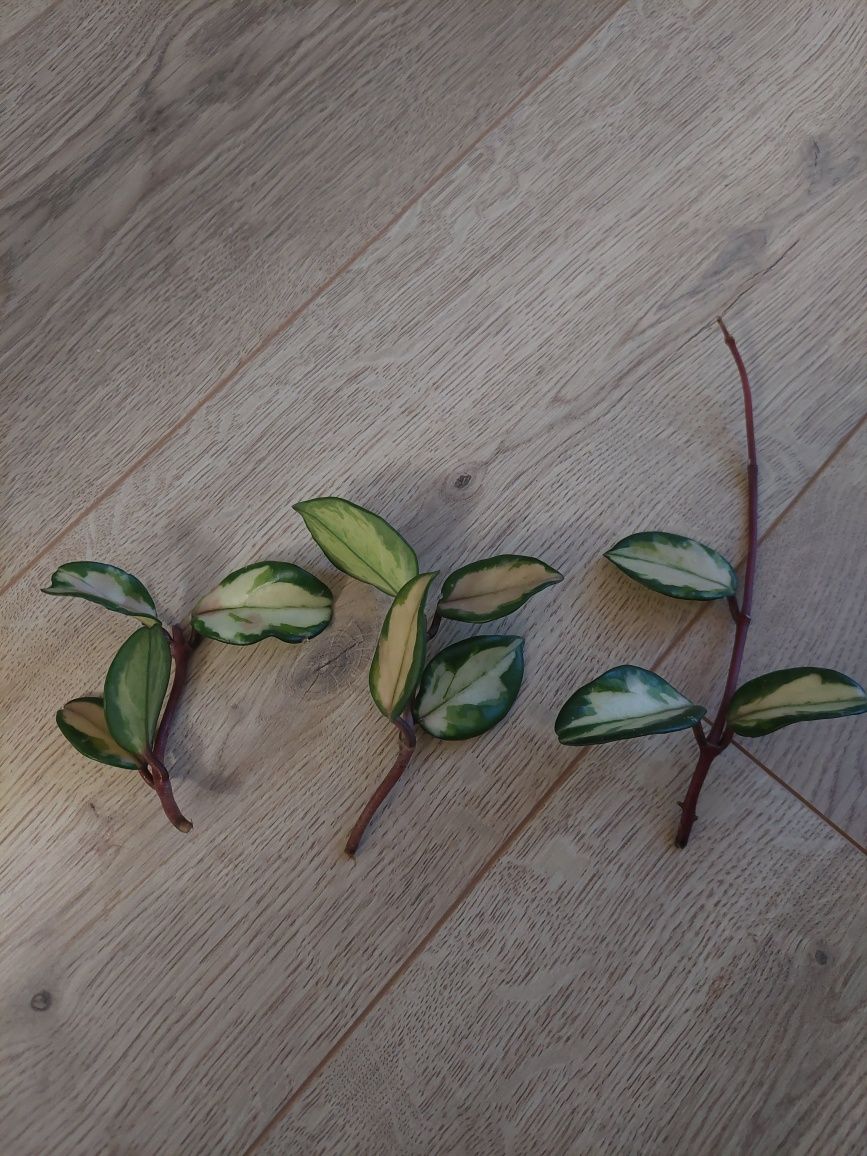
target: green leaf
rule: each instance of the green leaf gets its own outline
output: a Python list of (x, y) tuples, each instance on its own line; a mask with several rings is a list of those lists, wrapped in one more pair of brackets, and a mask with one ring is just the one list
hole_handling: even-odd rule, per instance
[(544, 562), (531, 557), (507, 554), (493, 557), (472, 563), (453, 572), (444, 583), (437, 610), (441, 617), (475, 623), (487, 622), (504, 616), (518, 609), (539, 591), (562, 580), (562, 575)]
[(799, 667), (770, 672), (743, 684), (733, 695), (727, 708), (727, 723), (736, 733), (743, 736), (761, 736), (797, 722), (842, 717), (867, 712), (867, 694), (862, 686), (847, 676), (829, 669), (810, 667)]
[(694, 600), (709, 600), (727, 597), (734, 594), (737, 588), (737, 577), (731, 564), (720, 554), (710, 547), (692, 539), (664, 532), (643, 532), (628, 536), (620, 541), (604, 555), (626, 574), (653, 590), (671, 597)]
[(152, 746), (170, 675), (171, 659), (169, 640), (160, 626), (141, 627), (123, 643), (112, 662), (105, 679), (104, 694), (105, 716), (110, 734), (122, 748), (143, 758)]
[(613, 668), (576, 691), (562, 708), (554, 724), (559, 742), (569, 745), (588, 745), (647, 735), (671, 732), (692, 727), (703, 718), (706, 709), (691, 702), (655, 673), (636, 666), (624, 665)]
[(230, 644), (247, 645), (271, 636), (290, 643), (298, 643), (318, 635), (330, 622), (332, 614), (332, 596), (328, 587), (302, 568), (283, 562), (259, 562), (232, 572), (212, 591), (199, 601), (193, 612), (192, 625), (199, 634)]
[(420, 726), (429, 733), (443, 739), (464, 739), (481, 734), (490, 729), (506, 715), (517, 698), (523, 675), (523, 638), (491, 634), (462, 640), (445, 648), (427, 666), (422, 676), (415, 715)]
[(425, 573), (409, 580), (397, 595), (385, 619), (370, 670), (369, 681), (371, 695), (380, 711), (393, 722), (401, 715), (416, 689), (423, 670), (426, 642), (425, 602), (430, 585), (436, 573)]
[(52, 574), (50, 586), (42, 589), (45, 594), (78, 597), (91, 601), (117, 612), (135, 617), (148, 623), (158, 621), (158, 617), (153, 599), (142, 583), (133, 575), (113, 565), (90, 561), (65, 563)]
[(139, 766), (139, 762), (113, 739), (107, 727), (102, 697), (82, 697), (68, 702), (56, 714), (57, 725), (68, 741), (81, 753), (91, 759), (107, 765), (136, 770)]
[(302, 517), (311, 535), (331, 562), (343, 572), (394, 596), (419, 572), (417, 556), (406, 541), (381, 517), (353, 503), (337, 497), (325, 497), (301, 502), (293, 507)]

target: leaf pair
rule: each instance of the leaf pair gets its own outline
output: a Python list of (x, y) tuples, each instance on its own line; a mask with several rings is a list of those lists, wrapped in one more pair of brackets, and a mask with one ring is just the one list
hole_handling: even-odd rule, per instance
[[(657, 674), (635, 666), (618, 666), (577, 690), (560, 711), (555, 726), (560, 742), (569, 745), (586, 745), (679, 730), (694, 726), (704, 717), (705, 709), (692, 703)], [(821, 668), (802, 667), (775, 671), (744, 683), (729, 701), (725, 723), (734, 733), (747, 737), (762, 736), (795, 723), (867, 713), (867, 694), (857, 682), (835, 671)]]
[(137, 770), (145, 765), (151, 752), (170, 676), (171, 656), (169, 641), (162, 628), (155, 624), (136, 630), (121, 646), (108, 670), (102, 697), (84, 697), (67, 702), (56, 716), (58, 726), (70, 743), (84, 755), (104, 764)]
[[(397, 531), (376, 514), (341, 498), (325, 497), (302, 502), (293, 507), (301, 514), (310, 533), (332, 563), (343, 572), (375, 587), (396, 598), (411, 581), (419, 577), (419, 565), (415, 552)], [(561, 573), (537, 559), (520, 555), (500, 555), (469, 564), (455, 571), (445, 580), (436, 612), (440, 617), (472, 623), (488, 622), (516, 611), (539, 591), (562, 580)]]
[(386, 617), (370, 670), (370, 691), (379, 710), (393, 722), (410, 706), (418, 687), (418, 698), (413, 710), (416, 721), (430, 734), (447, 739), (465, 739), (486, 732), (506, 715), (517, 697), (523, 674), (523, 639), (509, 636), (482, 636), (463, 640), (444, 649), (424, 668), (426, 641), (425, 599), (435, 573), (412, 578), (396, 597)]
[[(560, 742), (571, 745), (586, 745), (694, 727), (705, 715), (704, 708), (693, 703), (655, 673), (635, 666), (618, 666), (580, 688), (564, 705), (554, 725)], [(760, 736), (797, 722), (854, 715), (867, 711), (867, 696), (859, 683), (840, 673), (820, 668), (804, 667), (772, 672), (745, 683), (732, 696), (726, 712), (726, 727), (743, 736)], [(689, 538), (661, 532), (633, 534), (617, 543), (605, 556), (626, 573), (651, 589), (672, 597), (699, 600), (733, 597), (738, 582), (732, 564), (710, 547)]]
[[(324, 630), (331, 618), (332, 597), (328, 588), (312, 575), (299, 567), (287, 563), (270, 561), (252, 564), (231, 573), (212, 591), (199, 601), (193, 612), (192, 625), (197, 632), (212, 639), (235, 645), (250, 645), (270, 636), (292, 643), (308, 640)], [(56, 570), (45, 593), (83, 598), (120, 613), (138, 618), (148, 624), (159, 621), (153, 597), (136, 577), (113, 565), (86, 561), (68, 563)]]

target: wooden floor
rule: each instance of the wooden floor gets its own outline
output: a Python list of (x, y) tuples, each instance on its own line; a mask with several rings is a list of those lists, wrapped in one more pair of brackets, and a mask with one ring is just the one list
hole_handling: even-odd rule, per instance
[[(867, 678), (867, 326), (867, 9), (862, 0), (640, 0), (354, 3), (13, 0), (0, 13), (0, 379), (4, 420), (2, 842), (0, 861), (0, 1152), (16, 1156), (174, 1156), (463, 1153), (467, 1156), (864, 1154), (866, 1150), (867, 743), (862, 719), (820, 723), (741, 743), (713, 772), (688, 851), (670, 845), (691, 752), (683, 735), (580, 751), (554, 742), (553, 714), (574, 687), (617, 661), (650, 664), (698, 700), (716, 705), (731, 633), (724, 612), (658, 599), (601, 562), (601, 551), (629, 531), (658, 525), (704, 538), (737, 560), (744, 554), (744, 447), (737, 378), (712, 319), (723, 311), (753, 373), (762, 468), (760, 577), (744, 675), (810, 662)], [(508, 724), (464, 746), (426, 742), (353, 865), (340, 852), (349, 824), (386, 767), (394, 741), (368, 698), (366, 672), (386, 599), (327, 567), (290, 505), (326, 492), (377, 508), (407, 535), (428, 570), (503, 551), (536, 553), (562, 569), (567, 581), (506, 623), (527, 636), (526, 688)], [(128, 626), (86, 604), (42, 597), (38, 589), (61, 561), (95, 557), (132, 569), (177, 618), (227, 570), (266, 556), (310, 566), (336, 590), (335, 624), (310, 647), (202, 648), (171, 752), (177, 795), (196, 830), (184, 839), (167, 825), (143, 787), (74, 754), (52, 724), (63, 700), (94, 691)]]

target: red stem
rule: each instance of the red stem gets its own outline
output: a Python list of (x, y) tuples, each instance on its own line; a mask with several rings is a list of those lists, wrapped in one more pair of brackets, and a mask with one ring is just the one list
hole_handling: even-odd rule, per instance
[(167, 817), (174, 827), (185, 834), (192, 830), (192, 823), (183, 816), (174, 798), (169, 775), (167, 770), (157, 755), (152, 751), (147, 751), (146, 755), (147, 765), (142, 771), (142, 776), (156, 792)]
[(389, 772), (376, 789), (360, 815), (349, 836), (345, 848), (346, 854), (354, 858), (369, 823), (390, 792), (404, 773), (412, 757), (416, 744), (416, 737), (411, 714), (408, 710), (405, 715), (394, 722), (400, 732), (400, 749), (396, 760)]
[(164, 811), (170, 822), (179, 830), (186, 833), (192, 829), (192, 823), (182, 815), (174, 798), (169, 774), (163, 763), (168, 737), (178, 709), (188, 677), (190, 655), (200, 640), (200, 636), (192, 629), (188, 640), (181, 626), (173, 625), (170, 634), (170, 645), (174, 668), (172, 683), (163, 713), (158, 727), (153, 749), (146, 754), (147, 763), (140, 770), (143, 779), (157, 793)]
[(174, 663), (174, 675), (169, 695), (158, 728), (153, 750), (161, 760), (164, 756), (169, 733), (178, 709), (187, 680), (190, 654), (202, 637), (192, 630), (189, 641), (185, 637), (182, 627), (175, 625), (171, 627), (170, 640), (171, 653)]
[(729, 606), (736, 623), (736, 629), (726, 682), (718, 713), (704, 742), (699, 744), (699, 757), (682, 806), (682, 813), (675, 840), (676, 846), (686, 847), (695, 818), (699, 794), (712, 763), (731, 741), (731, 732), (726, 726), (726, 717), (729, 701), (737, 688), (751, 616), (758, 551), (758, 468), (752, 395), (747, 371), (736, 342), (721, 318), (716, 318), (737, 367), (742, 387), (748, 455), (747, 479), (748, 483), (748, 545), (740, 606), (734, 598), (729, 598)]

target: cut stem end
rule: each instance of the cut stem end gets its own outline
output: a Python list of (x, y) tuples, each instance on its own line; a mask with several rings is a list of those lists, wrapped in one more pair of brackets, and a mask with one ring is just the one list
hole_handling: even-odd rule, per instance
[(354, 858), (367, 828), (377, 811), (401, 777), (409, 764), (415, 749), (416, 737), (411, 714), (408, 710), (405, 715), (394, 722), (400, 733), (400, 749), (396, 760), (388, 774), (382, 781), (374, 792), (351, 831), (345, 846), (345, 853), (350, 859)]

